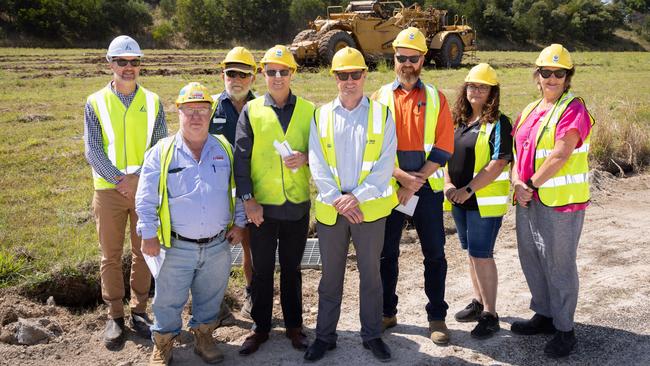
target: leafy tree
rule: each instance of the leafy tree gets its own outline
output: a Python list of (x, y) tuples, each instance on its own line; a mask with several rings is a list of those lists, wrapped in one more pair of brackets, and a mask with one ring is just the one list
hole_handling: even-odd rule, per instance
[(226, 29), (232, 25), (231, 20), (227, 18), (224, 6), (223, 1), (219, 0), (177, 0), (176, 7), (176, 17), (177, 15), (180, 30), (192, 46), (224, 46), (227, 40)]

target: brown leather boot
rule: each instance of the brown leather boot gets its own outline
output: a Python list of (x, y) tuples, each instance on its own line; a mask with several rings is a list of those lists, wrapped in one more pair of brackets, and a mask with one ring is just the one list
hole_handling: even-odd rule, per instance
[(215, 322), (211, 324), (202, 324), (197, 327), (189, 329), (194, 335), (195, 339), (194, 352), (202, 358), (204, 362), (212, 364), (221, 362), (224, 358), (223, 354), (217, 346), (212, 334), (217, 325)]
[(302, 327), (297, 327), (293, 328), (287, 328), (285, 333), (286, 337), (291, 340), (292, 347), (296, 349), (301, 351), (305, 351), (309, 345), (308, 342), (307, 337), (304, 333)]
[(172, 359), (172, 351), (174, 340), (176, 336), (171, 333), (164, 333), (152, 332), (154, 346), (149, 362), (149, 366), (160, 365), (169, 365)]

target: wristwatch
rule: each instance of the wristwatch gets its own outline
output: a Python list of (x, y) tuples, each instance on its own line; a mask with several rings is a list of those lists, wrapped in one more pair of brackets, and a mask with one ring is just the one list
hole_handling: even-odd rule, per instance
[(526, 185), (532, 189), (534, 191), (538, 191), (538, 187), (534, 185), (532, 181), (532, 176), (531, 179), (530, 177), (526, 183)]
[(246, 193), (246, 194), (241, 195), (240, 198), (243, 201), (247, 201), (252, 199), (253, 197), (254, 196), (250, 193)]
[(469, 195), (473, 194), (473, 189), (468, 185), (467, 187), (466, 185), (465, 191), (469, 194), (471, 194)]

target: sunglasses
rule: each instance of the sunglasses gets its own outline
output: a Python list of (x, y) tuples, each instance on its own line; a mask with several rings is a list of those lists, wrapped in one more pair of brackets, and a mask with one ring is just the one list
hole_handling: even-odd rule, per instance
[(209, 108), (198, 108), (182, 107), (178, 109), (184, 114), (188, 116), (192, 116), (192, 115), (196, 114), (200, 116), (204, 116), (208, 115), (211, 111), (211, 109)]
[(400, 63), (404, 63), (408, 60), (410, 63), (414, 64), (418, 63), (421, 56), (421, 55), (408, 56), (402, 55), (398, 55), (396, 54), (395, 56), (396, 60)]
[(265, 74), (269, 77), (285, 77), (289, 75), (290, 71), (289, 69), (276, 70), (268, 69), (269, 70), (265, 70)]
[(252, 75), (249, 73), (244, 72), (235, 70), (228, 70), (226, 71), (225, 72), (226, 76), (230, 78), (234, 78), (238, 77), (242, 79), (245, 79)]
[(547, 79), (551, 77), (552, 74), (556, 77), (554, 78), (560, 79), (564, 78), (567, 74), (568, 70), (564, 69), (552, 70), (539, 68), (538, 70), (543, 79)]
[(141, 65), (141, 60), (139, 59), (125, 60), (127, 59), (114, 59), (113, 62), (115, 62), (118, 66), (123, 67), (124, 67), (128, 64), (129, 64), (134, 67), (137, 67)]
[(487, 93), (490, 89), (490, 86), (481, 84), (482, 85), (478, 85), (468, 84), (467, 86), (467, 90), (471, 92), (475, 92), (477, 91), (482, 94), (483, 94)]
[(337, 72), (336, 74), (337, 78), (341, 81), (347, 81), (351, 76), (352, 80), (360, 80), (363, 74), (363, 71), (355, 71), (353, 72)]

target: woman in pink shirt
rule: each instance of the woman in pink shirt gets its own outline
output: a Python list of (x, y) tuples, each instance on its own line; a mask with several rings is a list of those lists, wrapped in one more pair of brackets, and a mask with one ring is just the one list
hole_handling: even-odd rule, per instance
[(543, 333), (556, 335), (545, 345), (544, 352), (551, 357), (564, 357), (571, 353), (576, 342), (573, 326), (573, 319), (577, 303), (578, 291), (578, 275), (576, 261), (577, 248), (584, 220), (585, 210), (589, 202), (588, 158), (589, 142), (593, 120), (586, 108), (583, 100), (574, 96), (569, 90), (575, 69), (569, 52), (560, 44), (553, 44), (542, 51), (537, 59), (534, 79), (542, 95), (540, 99), (528, 105), (517, 120), (513, 132), (515, 147), (515, 161), (512, 172), (512, 183), (517, 204), (516, 215), (516, 228), (520, 262), (532, 296), (530, 307), (535, 313), (531, 320), (513, 322), (511, 332), (522, 335), (530, 335)]

